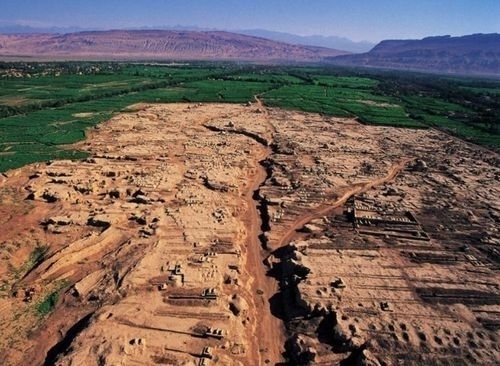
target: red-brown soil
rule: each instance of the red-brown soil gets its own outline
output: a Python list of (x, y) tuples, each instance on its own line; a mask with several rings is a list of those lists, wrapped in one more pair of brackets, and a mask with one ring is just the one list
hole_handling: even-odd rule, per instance
[[(498, 221), (500, 217), (499, 155), (431, 130), (412, 130), (365, 126), (351, 120), (266, 108), (257, 100), (250, 105), (208, 104), (139, 105), (88, 132), (88, 139), (75, 146), (91, 153), (86, 161), (59, 161), (35, 164), (0, 175), (0, 310), (0, 362), (5, 365), (138, 364), (276, 365), (284, 362), (331, 365), (348, 362), (376, 365), (417, 364), (497, 364), (500, 359), (498, 346), (500, 310)], [(47, 296), (60, 289), (60, 296), (49, 315), (39, 311)], [(220, 337), (209, 334), (208, 328), (221, 330)]]

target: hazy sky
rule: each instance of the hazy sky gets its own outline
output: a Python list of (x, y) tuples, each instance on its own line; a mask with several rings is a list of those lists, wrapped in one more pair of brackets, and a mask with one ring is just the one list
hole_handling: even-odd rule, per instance
[(39, 27), (72, 27), (109, 29), (182, 25), (223, 29), (253, 29), (258, 28), (307, 35), (314, 34), (344, 36), (357, 41), (366, 40), (374, 42), (390, 38), (420, 38), (431, 35), (457, 35), (500, 32), (500, 0), (0, 0), (0, 24), (15, 23)]

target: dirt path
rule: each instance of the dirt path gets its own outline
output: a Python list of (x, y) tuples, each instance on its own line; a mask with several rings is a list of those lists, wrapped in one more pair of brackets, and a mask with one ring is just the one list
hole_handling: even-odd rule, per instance
[(364, 192), (374, 187), (388, 182), (394, 179), (397, 175), (407, 164), (416, 158), (406, 158), (391, 166), (386, 176), (367, 182), (356, 183), (343, 189), (344, 191), (340, 198), (330, 204), (321, 206), (307, 214), (300, 217), (294, 222), (272, 249), (277, 249), (282, 246), (291, 241), (296, 231), (315, 218), (319, 216), (322, 216), (345, 203), (348, 199), (354, 195)]
[[(251, 337), (254, 349), (249, 352), (252, 357), (249, 364), (256, 365), (274, 365), (283, 361), (282, 353), (285, 340), (285, 331), (283, 322), (271, 314), (270, 307), (268, 300), (275, 292), (275, 281), (266, 275), (266, 268), (263, 264), (264, 256), (259, 238), (261, 231), (261, 218), (256, 203), (253, 198), (253, 194), (264, 182), (267, 175), (265, 169), (258, 162), (270, 155), (272, 149), (263, 147), (256, 157), (256, 174), (250, 178), (248, 186), (243, 195), (248, 208), (245, 220), (247, 228), (246, 248), (247, 252), (246, 271), (254, 279), (248, 289), (248, 298), (254, 304), (250, 304), (251, 314), (251, 321), (254, 325)], [(263, 109), (266, 116), (268, 115), (259, 99), (255, 96), (258, 106)], [(274, 126), (270, 123), (268, 124), (274, 134)]]
[[(275, 291), (274, 281), (270, 278), (266, 276), (266, 268), (262, 263), (263, 259), (261, 249), (261, 244), (258, 237), (261, 232), (261, 219), (255, 202), (252, 197), (254, 191), (258, 189), (261, 184), (266, 178), (266, 173), (263, 167), (259, 166), (257, 172), (245, 193), (245, 199), (248, 205), (247, 218), (247, 260), (246, 264), (247, 272), (253, 276), (253, 282), (250, 289), (250, 298), (253, 303), (252, 309), (253, 309), (251, 320), (255, 325), (255, 332), (253, 336), (254, 343), (257, 347), (258, 355), (258, 361), (253, 359), (254, 364), (263, 365), (267, 363), (274, 365), (282, 360), (281, 352), (285, 340), (284, 331), (284, 326), (280, 320), (272, 315), (270, 311), (270, 307), (267, 299), (273, 295)], [(264, 158), (270, 153), (269, 149), (266, 149), (264, 154), (260, 157)]]

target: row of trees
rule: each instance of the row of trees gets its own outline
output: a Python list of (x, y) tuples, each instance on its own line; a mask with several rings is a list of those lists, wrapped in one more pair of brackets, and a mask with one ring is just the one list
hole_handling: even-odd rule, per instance
[(24, 75), (34, 76), (52, 74), (62, 74), (69, 75), (73, 74), (94, 75), (99, 75), (112, 74), (123, 69), (123, 64), (112, 62), (93, 62), (71, 61), (67, 61), (65, 62), (0, 62), (0, 74), (4, 77), (8, 77), (7, 71), (11, 70), (15, 70)]

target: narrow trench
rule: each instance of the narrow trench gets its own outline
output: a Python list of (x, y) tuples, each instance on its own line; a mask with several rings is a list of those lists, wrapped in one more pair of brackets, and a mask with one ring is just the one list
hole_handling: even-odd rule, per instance
[[(257, 213), (260, 219), (260, 225), (259, 232), (257, 237), (260, 243), (261, 249), (268, 253), (268, 240), (267, 233), (271, 231), (270, 217), (268, 207), (268, 202), (265, 196), (263, 196), (261, 190), (266, 184), (272, 176), (273, 172), (273, 166), (272, 161), (267, 157), (276, 152), (276, 145), (258, 134), (243, 130), (238, 130), (231, 128), (219, 128), (215, 126), (202, 125), (207, 129), (213, 132), (219, 132), (223, 131), (227, 133), (238, 134), (243, 135), (252, 139), (264, 147), (270, 150), (266, 157), (258, 162), (260, 168), (265, 170), (266, 175), (265, 176), (252, 193), (252, 199), (254, 202)], [(273, 305), (277, 298), (279, 303), (280, 294), (272, 294), (268, 305), (272, 316), (277, 317), (282, 321), (282, 317), (276, 316), (276, 311)], [(276, 281), (277, 279), (266, 273), (267, 281)], [(279, 361), (278, 357), (275, 361)], [(260, 258), (262, 261), (265, 258)], [(264, 266), (263, 261), (261, 265)]]
[(89, 324), (91, 318), (94, 313), (92, 312), (82, 318), (78, 321), (70, 328), (69, 328), (64, 337), (61, 341), (56, 344), (48, 351), (43, 366), (51, 366), (55, 364), (59, 356), (68, 352), (70, 347), (74, 340)]
[[(261, 232), (258, 236), (259, 241), (261, 244), (262, 249), (267, 250), (268, 239), (265, 233), (271, 230), (267, 199), (260, 194), (260, 190), (272, 176), (272, 166), (269, 160), (266, 158), (257, 162), (266, 170), (266, 178), (260, 183), (258, 188), (253, 192), (252, 199), (255, 201), (257, 210), (261, 220), (261, 226), (260, 228)], [(252, 139), (266, 148), (271, 148), (271, 152), (275, 153), (276, 146), (265, 138), (253, 132), (231, 128), (220, 128), (216, 126), (212, 126), (204, 123), (203, 127), (213, 132), (225, 132), (235, 134), (243, 135)]]
[(214, 126), (203, 124), (203, 127), (213, 132), (224, 132), (236, 134), (243, 135), (250, 138), (254, 140), (265, 147), (267, 147), (270, 145), (269, 141), (265, 138), (255, 133), (241, 129), (236, 129), (227, 127), (225, 128), (221, 128)]
[(266, 235), (271, 229), (270, 222), (270, 218), (268, 208), (268, 204), (266, 198), (262, 196), (260, 191), (261, 187), (265, 185), (267, 181), (271, 178), (272, 174), (272, 169), (267, 159), (265, 159), (258, 162), (265, 169), (266, 173), (265, 179), (261, 182), (259, 186), (253, 193), (252, 199), (256, 202), (256, 207), (260, 217), (261, 221), (261, 232), (258, 236), (262, 249), (267, 250), (268, 239)]

